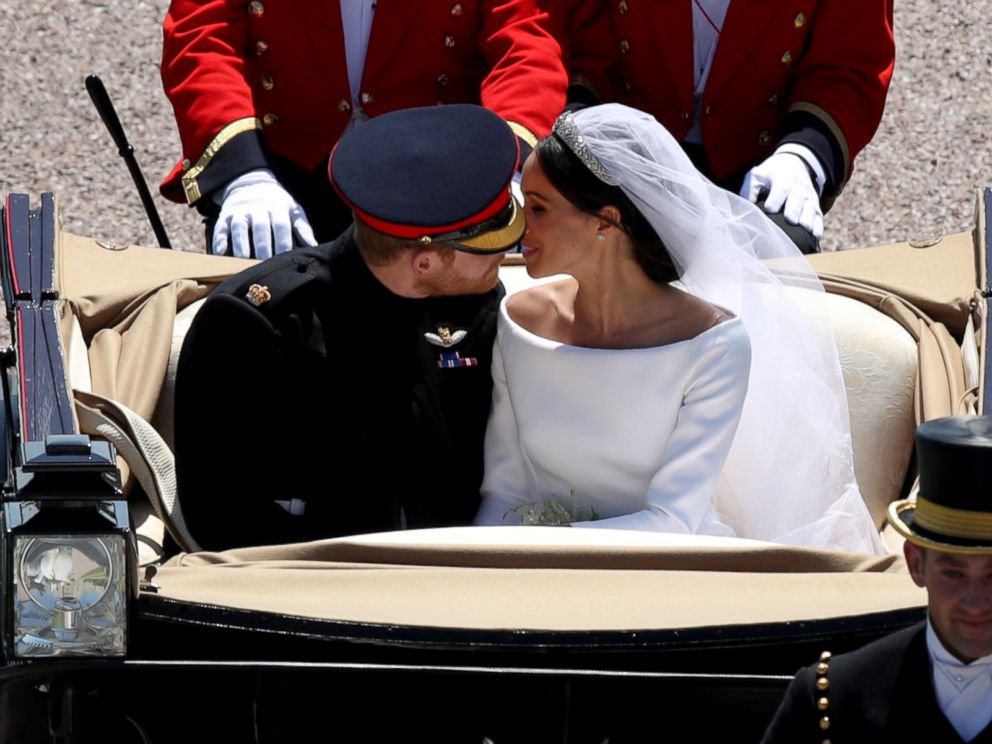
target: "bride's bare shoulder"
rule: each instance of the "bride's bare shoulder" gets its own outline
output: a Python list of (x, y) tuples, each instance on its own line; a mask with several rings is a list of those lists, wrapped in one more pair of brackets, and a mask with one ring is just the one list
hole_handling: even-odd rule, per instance
[(545, 335), (544, 331), (553, 326), (563, 317), (573, 316), (574, 312), (575, 282), (570, 278), (535, 286), (515, 293), (507, 299), (507, 312), (513, 321), (527, 330), (540, 335)]

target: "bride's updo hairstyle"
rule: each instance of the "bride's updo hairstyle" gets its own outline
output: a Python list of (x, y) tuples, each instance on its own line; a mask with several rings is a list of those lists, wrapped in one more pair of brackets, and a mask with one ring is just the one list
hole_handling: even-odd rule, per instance
[(552, 134), (539, 141), (535, 151), (538, 161), (551, 184), (574, 206), (582, 212), (603, 218), (602, 211), (605, 206), (613, 206), (619, 210), (621, 216), (619, 224), (613, 223), (628, 236), (633, 246), (635, 258), (641, 268), (649, 278), (658, 283), (668, 283), (678, 279), (679, 275), (665, 245), (647, 220), (618, 186), (610, 185), (599, 178), (580, 160), (557, 134)]

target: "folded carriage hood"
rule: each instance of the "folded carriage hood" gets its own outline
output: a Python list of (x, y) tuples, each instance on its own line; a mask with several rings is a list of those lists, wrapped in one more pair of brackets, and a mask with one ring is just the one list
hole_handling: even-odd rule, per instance
[(300, 544), (184, 554), (170, 560), (153, 578), (159, 597), (199, 604), (349, 623), (440, 628), (563, 631), (630, 631), (796, 622), (873, 614), (924, 606), (926, 596), (909, 580), (902, 557), (865, 555), (785, 546), (748, 540), (610, 530), (592, 531), (536, 527), (473, 527), (386, 533)]

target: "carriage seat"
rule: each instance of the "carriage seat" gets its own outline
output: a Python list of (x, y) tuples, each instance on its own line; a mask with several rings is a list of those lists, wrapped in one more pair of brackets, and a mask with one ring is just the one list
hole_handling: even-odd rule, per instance
[[(915, 429), (914, 397), (917, 369), (917, 346), (912, 336), (895, 321), (865, 304), (843, 296), (795, 289), (797, 302), (802, 312), (828, 315), (837, 344), (848, 396), (856, 474), (864, 498), (877, 525), (883, 527), (888, 503), (900, 497), (911, 456)], [(169, 446), (173, 446), (172, 410), (174, 403), (174, 380), (182, 342), (195, 314), (202, 304), (202, 299), (177, 313), (167, 375), (152, 422)], [(503, 266), (501, 276), (509, 294), (534, 284), (523, 266)]]

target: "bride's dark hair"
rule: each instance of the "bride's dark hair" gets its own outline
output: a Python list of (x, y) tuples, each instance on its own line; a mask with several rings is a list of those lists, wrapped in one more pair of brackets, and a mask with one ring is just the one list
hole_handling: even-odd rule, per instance
[(602, 209), (607, 206), (615, 206), (621, 214), (620, 223), (615, 225), (630, 238), (638, 264), (649, 278), (660, 283), (667, 283), (678, 279), (679, 275), (665, 245), (647, 220), (618, 186), (612, 186), (602, 181), (593, 174), (556, 134), (541, 139), (534, 151), (549, 181), (570, 203), (583, 212), (602, 217)]

